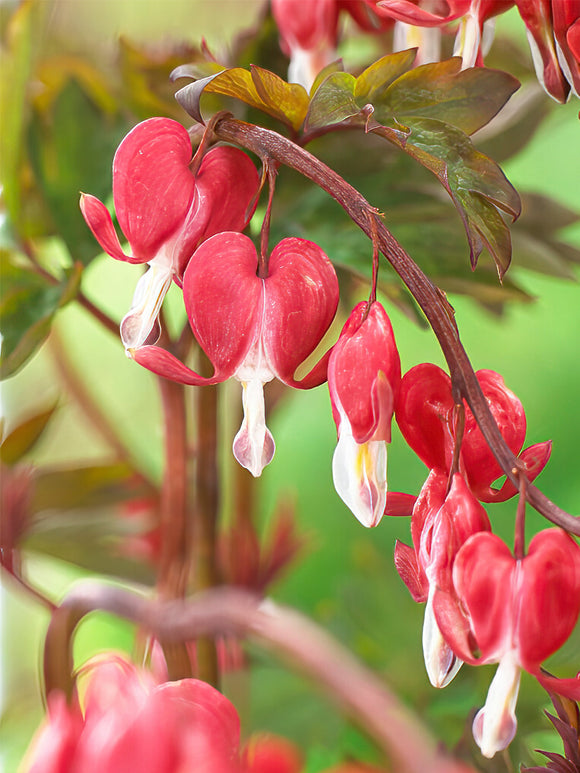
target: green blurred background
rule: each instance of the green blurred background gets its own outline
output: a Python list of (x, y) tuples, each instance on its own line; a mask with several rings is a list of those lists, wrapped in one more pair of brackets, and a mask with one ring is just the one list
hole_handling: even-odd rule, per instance
[[(468, 713), (483, 702), (492, 668), (464, 669), (443, 693), (430, 688), (423, 669), (420, 639), (423, 608), (414, 604), (395, 571), (392, 559), (394, 538), (410, 541), (406, 519), (384, 519), (372, 533), (363, 529), (341, 503), (333, 489), (330, 464), (336, 436), (326, 389), (286, 394), (272, 417), (271, 428), (277, 443), (276, 457), (258, 482), (262, 520), (266, 527), (279, 496), (292, 498), (309, 545), (298, 562), (273, 590), (273, 596), (314, 616), (350, 646), (411, 704), (449, 745), (457, 744), (466, 731)], [(518, 267), (517, 250), (510, 270), (534, 301), (509, 305), (500, 316), (492, 315), (470, 298), (450, 294), (463, 342), (475, 368), (497, 369), (524, 404), (528, 421), (526, 444), (552, 438), (552, 458), (538, 482), (544, 493), (567, 511), (580, 514), (579, 454), (580, 418), (580, 294), (577, 282), (549, 277)], [(171, 38), (197, 44), (203, 36), (214, 51), (227, 50), (235, 30), (254, 24), (262, 3), (239, 0), (121, 1), (64, 0), (46, 3), (42, 45), (49, 50), (84, 54), (107, 69), (115, 66), (114, 51), (120, 33), (140, 42), (166, 44)], [(225, 686), (241, 713), (245, 731), (267, 728), (295, 739), (309, 749), (307, 770), (313, 773), (350, 752), (373, 758), (373, 748), (308, 685), (265, 653), (252, 650), (255, 667), (251, 674), (231, 674)], [(101, 330), (84, 311), (71, 304), (58, 314), (57, 329), (98, 402), (105, 407), (141, 465), (156, 479), (160, 478), (162, 442), (158, 397), (154, 378), (125, 358), (120, 343)], [(2, 591), (2, 647), (3, 709), (0, 728), (0, 748), (6, 773), (12, 773), (42, 713), (38, 680), (41, 644), (48, 617), (7, 581)], [(60, 399), (59, 410), (34, 453), (35, 464), (54, 464), (101, 460), (108, 452), (73, 401), (62, 395), (59, 376), (44, 349), (2, 387), (2, 406), (9, 428), (40, 405)], [(580, 212), (580, 127), (577, 100), (552, 109), (524, 150), (501, 165), (516, 188), (541, 192)], [(136, 279), (135, 269), (104, 256), (92, 262), (82, 282), (86, 294), (118, 319), (128, 308)], [(528, 762), (533, 747), (559, 747), (541, 714), (546, 695), (524, 676), (518, 712), (521, 730), (514, 745), (514, 758)], [(424, 360), (444, 364), (434, 336), (393, 307), (391, 315), (404, 370)], [(131, 627), (101, 616), (84, 623), (76, 643), (78, 661), (103, 648), (132, 648)], [(427, 472), (395, 431), (389, 454), (389, 487), (417, 494)], [(25, 560), (32, 581), (57, 599), (81, 572), (72, 566), (31, 553)], [(578, 670), (579, 631), (554, 659), (553, 668), (569, 675)], [(512, 539), (514, 502), (489, 508), (495, 530), (508, 540)], [(518, 18), (511, 12), (498, 20), (498, 29), (523, 38)], [(576, 223), (563, 234), (568, 242), (580, 248), (580, 227)], [(529, 535), (545, 524), (530, 511), (527, 524)], [(237, 399), (238, 384), (228, 385), (224, 403)], [(7, 3), (0, 7), (3, 30), (12, 6)], [(224, 438), (231, 437), (231, 416), (224, 416)], [(230, 469), (229, 450), (225, 441), (223, 469)], [(171, 301), (178, 320), (177, 290), (173, 287)]]

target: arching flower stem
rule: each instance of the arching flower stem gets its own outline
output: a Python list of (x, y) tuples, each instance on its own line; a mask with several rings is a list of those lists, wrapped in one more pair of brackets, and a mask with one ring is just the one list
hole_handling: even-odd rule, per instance
[[(221, 139), (238, 144), (262, 157), (266, 155), (304, 175), (331, 195), (369, 238), (373, 239), (373, 224), (376, 229), (377, 241), (380, 250), (403, 281), (423, 311), (438, 340), (448, 365), (453, 383), (468, 403), (484, 436), (501, 468), (514, 485), (519, 486), (518, 462), (506, 444), (493, 417), (469, 359), (461, 343), (453, 310), (442, 291), (431, 282), (384, 225), (379, 212), (354, 188), (333, 170), (307, 151), (276, 132), (225, 116), (215, 124), (215, 133)], [(580, 535), (580, 520), (553, 503), (534, 484), (528, 484), (528, 502), (548, 520), (574, 534)]]

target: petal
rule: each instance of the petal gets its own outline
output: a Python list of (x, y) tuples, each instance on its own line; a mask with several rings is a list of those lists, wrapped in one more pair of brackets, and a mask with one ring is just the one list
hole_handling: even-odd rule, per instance
[[(467, 10), (469, 6), (469, 0), (464, 2), (448, 3), (450, 10), (449, 14), (445, 16), (431, 12), (420, 7), (416, 3), (411, 0), (380, 0), (377, 4), (376, 9), (378, 13), (382, 13), (394, 19), (410, 24), (424, 27), (437, 26), (442, 26), (454, 20), (464, 14)], [(453, 10), (453, 5), (458, 6)]]
[(569, 86), (560, 66), (554, 42), (554, 30), (552, 20), (552, 9), (559, 5), (548, 0), (518, 0), (517, 5), (521, 17), (527, 29), (528, 40), (536, 73), (538, 80), (549, 95), (558, 102), (562, 103), (566, 102), (569, 92)]
[(400, 360), (389, 318), (381, 304), (375, 301), (369, 308), (368, 303), (362, 302), (357, 305), (349, 317), (330, 356), (328, 373), (330, 393), (335, 421), (342, 412), (347, 416), (353, 436), (359, 444), (370, 440), (391, 441), (391, 421), (400, 380)]
[[(526, 422), (525, 413), (521, 402), (513, 392), (507, 388), (500, 374), (489, 370), (480, 370), (476, 374), (482, 390), (505, 441), (514, 454), (518, 455), (523, 445), (526, 432)], [(469, 408), (466, 408), (464, 437), (461, 452), (469, 487), (477, 494), (481, 490), (487, 490), (491, 483), (504, 474), (482, 434)]]
[(272, 436), (265, 423), (265, 409), (263, 391), (263, 383), (257, 379), (242, 383), (242, 395), (244, 418), (241, 426), (233, 442), (233, 452), (236, 459), (242, 466), (250, 471), (254, 477), (259, 477), (265, 466), (271, 462), (275, 451), (275, 444)]
[(370, 441), (359, 445), (348, 431), (348, 427), (341, 425), (338, 442), (333, 457), (333, 479), (335, 488), (339, 496), (363, 525), (367, 527), (374, 527), (379, 523), (385, 510), (387, 490), (387, 458), (386, 443), (382, 441)]
[(420, 603), (425, 602), (428, 596), (429, 586), (427, 579), (417, 561), (415, 549), (396, 539), (394, 558), (395, 567), (399, 575), (407, 587), (414, 601)]
[(452, 395), (450, 378), (440, 367), (429, 363), (423, 363), (409, 370), (402, 379), (396, 406), (396, 420), (406, 441), (428, 467), (446, 470), (450, 468), (454, 446), (452, 419), (454, 403)]
[(248, 237), (236, 232), (223, 232), (203, 242), (193, 255), (184, 274), (183, 287), (185, 306), (194, 335), (219, 374), (224, 374), (226, 378), (234, 373), (255, 343), (261, 329), (263, 312), (263, 281), (257, 277), (257, 255), (254, 245)]
[(189, 368), (168, 351), (158, 346), (141, 346), (140, 348), (127, 350), (127, 354), (137, 363), (157, 375), (176, 382), (192, 386), (200, 386), (216, 384), (226, 380), (234, 374), (228, 370), (224, 371), (216, 371), (212, 377), (204, 377)]
[(178, 275), (182, 276), (188, 262), (195, 250), (201, 242), (218, 233), (226, 231), (242, 231), (248, 223), (257, 202), (260, 180), (256, 167), (245, 153), (235, 147), (219, 146), (209, 150), (204, 157), (195, 179), (196, 189), (195, 207), (191, 207), (179, 236), (175, 257)]
[(562, 529), (552, 528), (540, 532), (531, 540), (528, 553), (521, 563), (523, 578), (518, 601), (520, 610), (517, 637), (522, 665), (531, 671), (563, 645), (574, 628), (580, 612), (580, 546)]
[(479, 532), (470, 537), (460, 549), (456, 556), (452, 572), (454, 588), (469, 617), (472, 631), (481, 653), (481, 662), (497, 662), (505, 652), (513, 648), (513, 638), (514, 616), (513, 603), (517, 564), (508, 547), (498, 536), (487, 532)]
[(166, 240), (183, 224), (193, 198), (195, 189), (195, 179), (189, 168), (192, 152), (190, 138), (185, 128), (177, 122), (166, 118), (152, 118), (137, 125), (124, 139), (117, 150), (113, 163), (113, 192), (116, 214), (122, 230), (131, 245), (134, 255), (146, 262), (152, 259)]
[(515, 710), (519, 689), (521, 671), (514, 652), (510, 651), (502, 657), (489, 689), (485, 705), (477, 714), (473, 723), (473, 734), (483, 756), (491, 759), (497, 752), (506, 748), (514, 738), (517, 727), (517, 720), (515, 714)]
[(387, 516), (400, 517), (408, 517), (412, 515), (413, 509), (417, 499), (415, 495), (408, 494), (403, 492), (397, 492), (389, 491), (387, 494), (387, 501), (384, 514)]
[[(158, 338), (160, 331), (157, 320), (163, 300), (172, 282), (173, 271), (163, 266), (159, 266), (153, 263), (139, 280), (134, 295), (130, 311), (126, 314), (121, 323), (120, 328), (122, 341), (126, 349), (137, 348), (147, 343), (154, 344)], [(150, 336), (153, 330), (154, 335)]]
[(434, 590), (430, 589), (425, 610), (422, 634), (422, 641), (425, 666), (430, 682), (434, 687), (443, 688), (452, 681), (463, 663), (455, 654), (443, 637), (436, 620), (433, 610), (433, 598)]
[(270, 254), (268, 276), (264, 281), (265, 295), (263, 329), (263, 344), (266, 357), (273, 371), (280, 380), (291, 386), (300, 387), (302, 382), (294, 380), (294, 374), (298, 366), (314, 351), (333, 320), (337, 307), (339, 294), (338, 283), (333, 266), (323, 251), (313, 242), (296, 238), (283, 239)]
[[(543, 469), (547, 463), (551, 454), (552, 446), (552, 441), (544, 441), (528, 447), (521, 452), (518, 459), (524, 467), (528, 480), (533, 481)], [(511, 481), (506, 479), (500, 489), (488, 488), (481, 487), (476, 490), (477, 498), (483, 502), (503, 502), (517, 494), (517, 489)]]
[(95, 237), (104, 251), (113, 258), (135, 264), (146, 262), (146, 258), (137, 258), (124, 254), (113, 224), (110, 214), (104, 204), (97, 198), (89, 194), (81, 194), (80, 203), (80, 208), (84, 218)]
[(336, 44), (338, 12), (336, 0), (311, 0), (307, 4), (301, 0), (272, 0), (271, 5), (272, 13), (277, 24), (286, 53), (290, 53), (296, 48), (307, 50), (312, 50), (322, 46), (332, 46)]

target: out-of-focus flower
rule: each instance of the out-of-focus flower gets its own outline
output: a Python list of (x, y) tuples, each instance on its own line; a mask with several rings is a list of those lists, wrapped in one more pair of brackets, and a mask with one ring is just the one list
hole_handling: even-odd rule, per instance
[(247, 155), (235, 148), (222, 146), (210, 149), (203, 158), (196, 174), (191, 172), (192, 148), (188, 133), (181, 124), (166, 118), (152, 118), (137, 125), (121, 142), (113, 160), (113, 196), (116, 215), (120, 226), (131, 247), (132, 255), (127, 255), (122, 249), (110, 215), (104, 204), (91, 195), (82, 195), (80, 205), (84, 218), (103, 250), (115, 259), (136, 264), (149, 264), (149, 269), (138, 282), (130, 311), (121, 322), (121, 337), (127, 350), (156, 341), (159, 336), (158, 314), (164, 297), (173, 279), (180, 282), (191, 255), (203, 240), (221, 231), (244, 229), (251, 214), (251, 205), (257, 195), (259, 180), (257, 170)]
[(379, 0), (376, 4), (377, 12), (385, 15), (411, 26), (433, 28), (441, 28), (459, 19), (460, 23), (456, 38), (454, 54), (463, 58), (463, 68), (483, 65), (483, 57), (493, 34), (493, 21), (492, 17), (507, 10), (515, 3), (511, 0)]
[(243, 754), (244, 773), (300, 773), (303, 769), (303, 755), (296, 745), (287, 739), (270, 733), (256, 733), (250, 737), (246, 743)]
[(26, 773), (93, 773), (98, 770), (108, 773), (126, 773), (133, 770), (142, 773), (183, 773), (194, 770), (198, 773), (242, 773), (239, 755), (239, 720), (236, 710), (228, 699), (208, 684), (194, 679), (157, 684), (149, 673), (139, 670), (121, 657), (108, 656), (91, 661), (85, 669), (86, 687), (81, 707), (76, 699), (68, 706), (62, 693), (52, 692), (48, 700), (48, 717), (32, 744), (23, 768)]
[[(443, 370), (433, 364), (423, 363), (409, 370), (402, 379), (396, 409), (396, 418), (403, 435), (411, 447), (428, 467), (450, 471), (455, 443), (455, 409), (450, 378)], [(520, 461), (529, 480), (533, 480), (547, 464), (551, 450), (551, 441), (534, 444), (522, 451), (526, 430), (525, 410), (516, 395), (507, 388), (501, 376), (490, 370), (479, 370), (476, 375), (491, 411), (507, 444)], [(469, 407), (465, 404), (465, 423), (460, 456), (460, 468), (471, 490), (480, 501), (487, 502), (505, 501), (516, 494), (516, 487), (508, 480), (498, 490), (490, 485), (503, 474), (480, 430)]]
[(233, 452), (239, 463), (257, 477), (274, 456), (275, 443), (266, 425), (263, 386), (274, 378), (296, 388), (312, 388), (326, 380), (327, 355), (305, 376), (298, 381), (294, 376), (296, 369), (315, 349), (334, 318), (339, 298), (338, 282), (333, 266), (322, 250), (312, 242), (296, 238), (283, 239), (274, 249), (269, 257), (267, 277), (257, 276), (258, 258), (252, 241), (238, 232), (225, 232), (208, 239), (195, 252), (184, 274), (183, 288), (186, 311), (194, 335), (214, 366), (214, 375), (206, 378), (191, 370), (166, 350), (150, 345), (129, 352), (138, 363), (156, 373), (177, 382), (197, 386), (222, 382), (232, 377), (242, 382), (244, 419), (233, 445)]
[(538, 79), (548, 94), (555, 100), (561, 103), (566, 102), (571, 86), (576, 94), (580, 96), (580, 0), (516, 0), (516, 5), (527, 29), (529, 43)]
[(431, 683), (436, 687), (444, 687), (452, 680), (462, 664), (441, 634), (436, 618), (435, 609), (440, 605), (444, 608), (450, 603), (447, 597), (454, 594), (452, 571), (456, 554), (469, 537), (480, 531), (490, 531), (491, 527), (486, 512), (469, 490), (461, 475), (455, 474), (448, 492), (448, 473), (432, 470), (420, 493), (414, 508), (411, 523), (413, 547), (397, 541), (395, 549), (395, 566), (416, 602), (426, 602), (423, 630), (423, 649), (426, 669)]
[(540, 664), (563, 645), (575, 626), (580, 610), (580, 548), (563, 530), (554, 528), (540, 532), (531, 540), (528, 555), (516, 560), (500, 537), (487, 533), (478, 533), (469, 538), (458, 552), (452, 570), (454, 587), (458, 603), (447, 607), (444, 615), (437, 615), (437, 622), (446, 640), (458, 657), (471, 664), (498, 663), (498, 668), (489, 689), (485, 706), (476, 715), (473, 725), (474, 736), (484, 756), (491, 758), (496, 752), (507, 747), (515, 735), (517, 724), (515, 713), (521, 668), (533, 674), (545, 688), (576, 700), (580, 699), (580, 680), (549, 677), (541, 671)]
[(347, 12), (361, 29), (369, 33), (382, 31), (392, 25), (392, 21), (378, 15), (375, 10), (375, 0), (295, 0), (271, 0), (272, 12), (280, 33), (281, 48), (290, 59), (288, 81), (300, 84), (308, 91), (319, 72), (326, 66), (338, 58), (337, 52), (339, 15), (341, 11)]
[(386, 445), (391, 439), (391, 424), (400, 378), (400, 360), (389, 318), (381, 304), (376, 301), (370, 304), (362, 302), (355, 307), (344, 326), (339, 338), (331, 353), (328, 368), (328, 381), (333, 414), (338, 432), (338, 442), (333, 459), (333, 480), (338, 494), (361, 523), (368, 527), (376, 526), (385, 512), (387, 493), (387, 456)]

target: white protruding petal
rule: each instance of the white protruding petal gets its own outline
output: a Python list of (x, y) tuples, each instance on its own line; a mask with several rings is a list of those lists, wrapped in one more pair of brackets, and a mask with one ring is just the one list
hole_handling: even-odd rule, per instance
[(479, 23), (476, 17), (472, 14), (468, 14), (462, 18), (457, 34), (453, 54), (462, 58), (462, 70), (473, 67), (477, 59), (481, 41), (481, 33)]
[(515, 652), (511, 649), (501, 659), (494, 677), (489, 688), (485, 705), (477, 714), (473, 723), (473, 736), (480, 749), (483, 756), (491, 759), (497, 752), (506, 748), (515, 736), (517, 725), (515, 710), (519, 688), (521, 671)]
[(263, 382), (257, 379), (253, 379), (247, 382), (242, 382), (242, 398), (244, 418), (241, 426), (233, 442), (233, 452), (236, 459), (240, 464), (251, 472), (254, 477), (259, 477), (264, 467), (271, 462), (275, 451), (275, 445), (274, 440), (265, 423), (265, 409), (263, 391)]
[(307, 50), (297, 47), (292, 49), (291, 58), (288, 70), (288, 82), (302, 85), (305, 89), (309, 92), (319, 72), (326, 66), (332, 62), (335, 57), (336, 53), (332, 48), (322, 48), (314, 50)]
[(369, 441), (359, 445), (350, 433), (344, 430), (344, 421), (339, 434), (339, 439), (334, 453), (332, 466), (334, 486), (339, 496), (363, 525), (367, 527), (375, 527), (383, 516), (386, 504), (387, 488), (387, 453), (385, 441)]
[(463, 663), (453, 652), (443, 638), (434, 614), (433, 607), (434, 586), (430, 586), (429, 594), (425, 610), (422, 637), (423, 650), (426, 670), (431, 683), (434, 687), (442, 688), (451, 682), (461, 667)]
[(439, 28), (431, 28), (419, 27), (400, 21), (396, 21), (394, 26), (393, 39), (393, 51), (396, 52), (416, 47), (418, 49), (415, 65), (416, 66), (439, 61), (441, 54), (441, 32)]
[[(154, 344), (159, 335), (159, 328), (157, 320), (163, 300), (171, 284), (173, 273), (172, 269), (162, 265), (151, 263), (148, 270), (138, 281), (130, 310), (123, 319), (120, 326), (121, 338), (126, 350), (138, 348), (146, 344)], [(155, 336), (150, 335), (155, 330)]]

